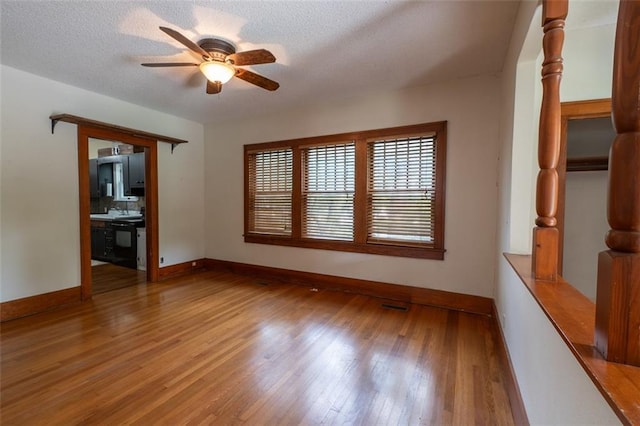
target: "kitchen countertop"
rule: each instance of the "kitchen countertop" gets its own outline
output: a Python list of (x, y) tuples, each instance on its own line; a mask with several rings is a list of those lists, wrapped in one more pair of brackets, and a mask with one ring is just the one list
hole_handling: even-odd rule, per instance
[(92, 220), (111, 221), (116, 220), (130, 220), (141, 219), (143, 218), (142, 214), (137, 213), (135, 214), (123, 214), (119, 213), (115, 214), (109, 213), (107, 214), (91, 214), (89, 218)]

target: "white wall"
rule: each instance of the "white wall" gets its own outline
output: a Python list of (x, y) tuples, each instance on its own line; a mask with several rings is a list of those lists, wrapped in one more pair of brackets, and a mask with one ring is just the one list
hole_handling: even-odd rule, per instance
[(563, 51), (564, 63), (563, 79), (561, 85), (560, 96), (562, 102), (607, 98), (611, 98), (611, 92), (613, 69), (613, 49), (615, 37), (615, 25), (605, 25), (591, 28), (571, 29), (566, 31)]
[(118, 145), (111, 141), (107, 141), (103, 140), (90, 138), (88, 146), (88, 159), (94, 159), (99, 157), (98, 153), (100, 149), (108, 148), (112, 148)]
[(566, 280), (594, 302), (596, 297), (597, 267), (598, 253), (607, 249), (604, 240), (609, 227), (606, 216), (607, 206), (608, 171), (591, 171), (589, 172), (575, 172), (567, 173), (566, 178), (565, 213), (563, 277)]
[(0, 76), (2, 91), (1, 154), (1, 205), (0, 244), (1, 248), (0, 301), (7, 301), (80, 285), (79, 219), (76, 126), (59, 122), (52, 136), (48, 117), (54, 113), (66, 113), (188, 140), (171, 154), (169, 144), (159, 143), (159, 198), (160, 256), (164, 256), (164, 265), (202, 258), (204, 254), (204, 169), (203, 150), (204, 129), (202, 125), (46, 79), (2, 65)]
[[(485, 76), (381, 94), (298, 110), (269, 114), (262, 117), (206, 127), (206, 215), (217, 220), (207, 221), (207, 257), (232, 261), (444, 290), (491, 297), (493, 292), (495, 236), (497, 152), (500, 89), (498, 77)], [(447, 155), (445, 261), (427, 260), (243, 243), (243, 144), (430, 122), (448, 119), (448, 150)]]
[(506, 260), (500, 262), (498, 276), (501, 302), (499, 308), (502, 324), (510, 355), (529, 420), (531, 425), (611, 425), (621, 423), (566, 345), (558, 333)]
[[(539, 109), (540, 97), (535, 94), (540, 83), (539, 68), (532, 74), (532, 64), (538, 63), (541, 43), (540, 10), (534, 1), (523, 1), (520, 7), (503, 73), (503, 87), (501, 131), (498, 228), (498, 250), (496, 254), (497, 276), (494, 296), (502, 329), (529, 420), (533, 424), (557, 425), (572, 424), (619, 424), (618, 419), (548, 320), (536, 302), (503, 256), (503, 252), (530, 252), (530, 241), (534, 216), (530, 208), (535, 190), (535, 170), (531, 171), (531, 161), (536, 162), (537, 135), (521, 131), (530, 128), (531, 121), (535, 122)], [(566, 52), (564, 62), (577, 60), (579, 52)], [(590, 50), (580, 45), (580, 51), (588, 57)], [(511, 219), (529, 217), (529, 224)], [(533, 108), (535, 116), (530, 115)], [(531, 103), (538, 103), (532, 108)]]
[(517, 66), (515, 86), (515, 91), (517, 98), (514, 106), (512, 134), (514, 143), (511, 147), (511, 176), (510, 197), (512, 201), (509, 217), (509, 222), (513, 231), (509, 235), (509, 242), (510, 252), (520, 254), (526, 254), (531, 252), (532, 242), (532, 234), (531, 230), (536, 217), (535, 192), (529, 189), (535, 188), (538, 171), (537, 146), (541, 92), (540, 85), (531, 85), (530, 81), (538, 79), (541, 61), (540, 56), (522, 57)]

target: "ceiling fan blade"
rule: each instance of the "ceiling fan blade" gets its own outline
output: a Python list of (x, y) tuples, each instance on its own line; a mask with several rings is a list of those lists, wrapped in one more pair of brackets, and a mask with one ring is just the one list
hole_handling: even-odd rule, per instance
[(226, 59), (231, 60), (234, 65), (242, 66), (245, 65), (252, 65), (269, 63), (273, 63), (276, 59), (272, 53), (267, 50), (263, 49), (257, 49), (259, 50), (254, 50), (234, 53), (227, 56)]
[(140, 65), (147, 67), (172, 67), (191, 66), (197, 66), (200, 64), (192, 63), (143, 63)]
[(270, 91), (276, 91), (279, 87), (279, 83), (257, 74), (252, 72), (248, 70), (237, 68), (235, 76), (243, 80), (260, 87)]
[(180, 33), (172, 29), (165, 27), (160, 26), (159, 28), (164, 32), (194, 52), (206, 58), (210, 58), (210, 54), (198, 45), (187, 38)]
[(207, 79), (206, 93), (209, 94), (215, 94), (220, 93), (222, 88), (222, 84), (219, 82), (212, 82), (208, 80)]

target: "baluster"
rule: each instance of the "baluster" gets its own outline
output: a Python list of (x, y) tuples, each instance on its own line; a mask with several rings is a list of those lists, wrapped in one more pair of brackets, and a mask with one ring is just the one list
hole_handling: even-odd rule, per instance
[(599, 351), (610, 361), (618, 362), (640, 366), (640, 1), (620, 1), (615, 43), (612, 100), (612, 115), (616, 136), (611, 147), (609, 163), (608, 221), (611, 228), (606, 236), (605, 242), (610, 249), (599, 254), (596, 311), (596, 329), (595, 344)]
[(564, 38), (564, 25), (568, 10), (568, 0), (544, 0), (543, 5), (543, 46), (544, 60), (542, 66), (542, 80), (543, 92), (539, 128), (538, 161), (540, 169), (537, 177), (536, 206), (537, 217), (533, 235), (533, 274), (537, 280), (556, 281), (558, 273), (558, 255), (559, 237), (556, 218), (558, 202), (558, 175), (557, 170), (560, 148), (561, 123), (560, 102), (560, 83), (563, 69), (562, 50)]

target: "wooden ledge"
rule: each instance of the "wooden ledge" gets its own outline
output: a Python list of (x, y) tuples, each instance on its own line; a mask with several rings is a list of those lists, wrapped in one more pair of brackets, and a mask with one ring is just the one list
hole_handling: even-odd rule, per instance
[(80, 125), (120, 132), (131, 136), (149, 140), (170, 143), (172, 146), (172, 151), (178, 144), (188, 143), (188, 141), (172, 137), (129, 128), (89, 119), (69, 114), (54, 114), (49, 117), (51, 121), (51, 130), (52, 134), (56, 125), (59, 121)]
[(506, 258), (577, 359), (622, 422), (629, 425), (640, 425), (640, 368), (622, 364), (607, 362), (595, 348), (594, 343), (595, 317), (595, 304), (568, 283), (561, 278), (556, 282), (536, 281), (531, 274), (531, 256), (505, 254)]

